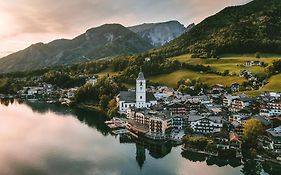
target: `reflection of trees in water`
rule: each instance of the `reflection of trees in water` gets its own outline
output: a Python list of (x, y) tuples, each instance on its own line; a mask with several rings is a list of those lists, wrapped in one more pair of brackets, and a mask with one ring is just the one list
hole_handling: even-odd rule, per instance
[(242, 165), (241, 159), (230, 158), (226, 158), (220, 157), (209, 156), (206, 161), (207, 165), (211, 166), (212, 165), (216, 165), (220, 167), (226, 166), (229, 165), (234, 168)]
[(35, 112), (43, 114), (48, 112), (52, 112), (60, 116), (71, 115), (77, 118), (80, 122), (85, 124), (92, 128), (94, 128), (98, 131), (104, 135), (108, 135), (110, 130), (109, 129), (105, 124), (106, 116), (103, 114), (98, 112), (86, 110), (78, 109), (74, 109), (67, 107), (66, 107), (59, 105), (53, 104), (49, 104), (42, 102), (25, 102), (26, 106), (27, 105)]
[(263, 165), (263, 168), (265, 172), (271, 175), (280, 175), (281, 170), (281, 166), (273, 163), (265, 162), (261, 165)]
[(80, 122), (83, 123), (84, 123), (90, 127), (95, 128), (104, 135), (108, 135), (110, 131), (110, 129), (106, 126), (105, 122), (107, 118), (103, 113), (101, 113), (93, 111), (79, 109), (75, 109), (74, 111), (75, 115)]
[(198, 162), (196, 161), (203, 162), (206, 160), (206, 156), (203, 154), (190, 151), (186, 150), (187, 151), (184, 151), (181, 153), (182, 157), (183, 157), (193, 162)]
[(15, 99), (0, 99), (1, 105), (9, 106), (10, 104), (14, 104), (15, 103)]
[(236, 158), (220, 157), (210, 156), (200, 153), (190, 151), (186, 150), (181, 153), (182, 157), (183, 157), (193, 162), (202, 162), (206, 161), (206, 164), (209, 166), (216, 165), (219, 167), (221, 167), (229, 165), (234, 168), (242, 165), (241, 159)]
[(244, 175), (257, 175), (261, 174), (263, 168), (262, 167), (261, 163), (254, 160), (248, 160), (244, 162), (244, 165), (241, 171)]

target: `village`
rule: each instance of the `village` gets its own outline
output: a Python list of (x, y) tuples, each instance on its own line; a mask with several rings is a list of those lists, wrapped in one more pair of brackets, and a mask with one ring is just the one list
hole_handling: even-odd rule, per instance
[[(125, 133), (137, 138), (141, 137), (160, 142), (165, 142), (170, 141), (176, 145), (180, 145), (184, 143), (184, 139), (188, 136), (203, 136), (211, 139), (213, 143), (212, 146), (216, 148), (208, 151), (204, 148), (203, 153), (214, 155), (218, 154), (216, 150), (230, 150), (235, 151), (235, 157), (241, 157), (241, 145), (243, 142), (243, 129), (248, 120), (255, 119), (262, 123), (265, 132), (258, 137), (258, 141), (259, 147), (273, 154), (274, 158), (280, 159), (281, 149), (281, 92), (265, 92), (256, 97), (251, 97), (244, 95), (235, 95), (235, 93), (240, 91), (240, 85), (234, 82), (228, 90), (221, 84), (214, 85), (211, 90), (207, 92), (202, 90), (198, 95), (194, 96), (182, 93), (172, 88), (165, 86), (148, 86), (143, 72), (140, 71), (136, 80), (136, 84), (135, 88), (131, 88), (127, 91), (121, 91), (116, 98), (118, 109), (120, 115), (115, 117), (111, 120), (106, 122), (107, 126), (112, 129), (112, 133), (117, 135)], [(42, 82), (35, 86), (25, 87), (19, 91), (17, 97), (21, 99), (27, 99), (31, 101), (42, 100), (48, 103), (58, 103), (64, 105), (69, 105), (72, 103), (78, 88), (61, 89), (47, 83)], [(97, 82), (97, 78), (93, 76), (86, 78), (86, 84), (94, 86)], [(195, 150), (184, 144), (183, 149)]]
[[(165, 86), (153, 87), (146, 87), (146, 81), (141, 71), (136, 81), (136, 88), (128, 91), (122, 92), (118, 95), (117, 100), (120, 113), (126, 116), (126, 118), (116, 118), (106, 122), (110, 128), (112, 128), (116, 134), (129, 133), (136, 137), (144, 137), (152, 140), (165, 142), (170, 141), (180, 145), (187, 134), (197, 136), (207, 136), (213, 140), (217, 149), (228, 150), (234, 150), (237, 157), (241, 157), (241, 145), (243, 141), (243, 129), (248, 120), (252, 119), (259, 120), (265, 129), (265, 133), (258, 137), (258, 143), (260, 147), (276, 155), (277, 159), (280, 159), (281, 149), (281, 93), (264, 93), (257, 97), (253, 98), (243, 95), (236, 96), (236, 95), (227, 94), (223, 86), (218, 84), (213, 86), (211, 94), (200, 94), (197, 96), (192, 96), (178, 92), (171, 88)], [(235, 84), (230, 88), (234, 91), (239, 91), (239, 85)]]

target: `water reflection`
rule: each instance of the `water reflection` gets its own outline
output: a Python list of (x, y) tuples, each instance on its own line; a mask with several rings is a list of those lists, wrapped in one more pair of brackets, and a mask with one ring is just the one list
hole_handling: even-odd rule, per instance
[[(223, 161), (225, 159), (214, 158), (181, 151), (181, 147), (173, 148), (171, 144), (155, 142), (143, 138), (138, 139), (125, 135), (118, 137), (111, 136), (109, 130), (104, 123), (105, 117), (101, 114), (83, 110), (66, 108), (59, 106), (36, 102), (22, 102), (10, 100), (11, 101), (1, 101), (0, 110), (0, 174), (16, 175), (20, 174), (25, 175), (49, 174), (54, 175), (70, 175), (74, 174), (85, 175), (91, 174), (98, 175), (106, 174), (111, 175), (151, 174), (176, 175), (192, 174), (190, 175), (214, 174), (219, 175), (228, 174), (232, 175), (237, 174), (264, 173), (267, 172), (274, 173), (272, 166), (268, 165), (264, 171), (258, 166), (251, 163), (241, 166), (241, 162)], [(250, 171), (255, 165), (259, 170)]]

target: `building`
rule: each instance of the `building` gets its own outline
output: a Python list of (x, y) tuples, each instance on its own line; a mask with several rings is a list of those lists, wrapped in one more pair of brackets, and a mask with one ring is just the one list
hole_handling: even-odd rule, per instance
[(281, 101), (273, 101), (266, 103), (262, 105), (261, 104), (260, 115), (265, 116), (271, 117), (272, 116), (281, 116)]
[(217, 84), (212, 87), (212, 92), (215, 93), (222, 93), (220, 92), (224, 91), (224, 86), (220, 84)]
[(251, 99), (246, 97), (241, 97), (243, 98), (234, 99), (232, 102), (230, 111), (231, 110), (233, 112), (238, 112), (245, 108), (250, 106), (252, 102), (252, 100)]
[(232, 92), (239, 92), (240, 90), (240, 85), (239, 84), (235, 82), (235, 83), (232, 84), (230, 88)]
[(128, 125), (128, 129), (137, 134), (142, 135), (143, 135), (148, 138), (155, 140), (165, 140), (169, 138), (169, 134), (173, 128), (173, 120), (171, 114), (170, 116), (168, 111), (157, 112), (159, 111), (145, 111), (137, 109), (131, 108), (130, 107), (127, 111)]
[(212, 116), (206, 117), (204, 116), (190, 115), (188, 119), (189, 124), (193, 131), (196, 133), (211, 134), (211, 133), (220, 132), (222, 127), (223, 127), (222, 118), (223, 117), (216, 116)]
[(230, 115), (228, 118), (230, 123), (234, 122), (235, 121), (243, 125), (245, 124), (248, 119), (250, 119), (250, 116), (240, 115)]
[(238, 99), (239, 97), (239, 96), (225, 95), (224, 94), (223, 101), (223, 105), (224, 107), (228, 107), (231, 106), (232, 102), (234, 99)]
[(271, 150), (276, 153), (279, 154), (281, 154), (281, 126), (277, 126), (279, 127), (267, 129), (266, 131), (266, 135), (267, 135), (265, 139), (263, 139), (263, 142), (264, 148)]
[(263, 64), (263, 62), (257, 61), (248, 61), (242, 65), (246, 67), (257, 66), (262, 66)]
[(88, 84), (94, 86), (97, 82), (97, 80), (95, 76), (94, 76), (91, 78), (87, 79), (86, 84)]
[(136, 90), (134, 91), (122, 91), (117, 98), (117, 100), (119, 108), (119, 112), (124, 113), (125, 113), (128, 108), (133, 107), (138, 108), (136, 109), (143, 108), (149, 108), (152, 106), (157, 104), (157, 101), (153, 93), (149, 92), (146, 91), (146, 81), (142, 72), (140, 72), (137, 79), (136, 80)]

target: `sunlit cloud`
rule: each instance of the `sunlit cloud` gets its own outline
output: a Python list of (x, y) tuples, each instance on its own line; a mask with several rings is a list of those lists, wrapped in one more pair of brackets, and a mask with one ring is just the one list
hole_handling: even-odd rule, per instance
[[(207, 0), (203, 1), (193, 0), (120, 0), (78, 0), (9, 0), (9, 1), (0, 1), (0, 52), (12, 51), (16, 51), (24, 48), (33, 43), (40, 42), (47, 42), (59, 38), (72, 38), (92, 27), (96, 27), (105, 23), (119, 23), (128, 26), (148, 22), (158, 22), (172, 20), (177, 20), (186, 25), (194, 22), (198, 23), (208, 16), (214, 14), (227, 6), (238, 5), (249, 2), (251, 0)], [(10, 40), (18, 40), (17, 44), (11, 44)]]

